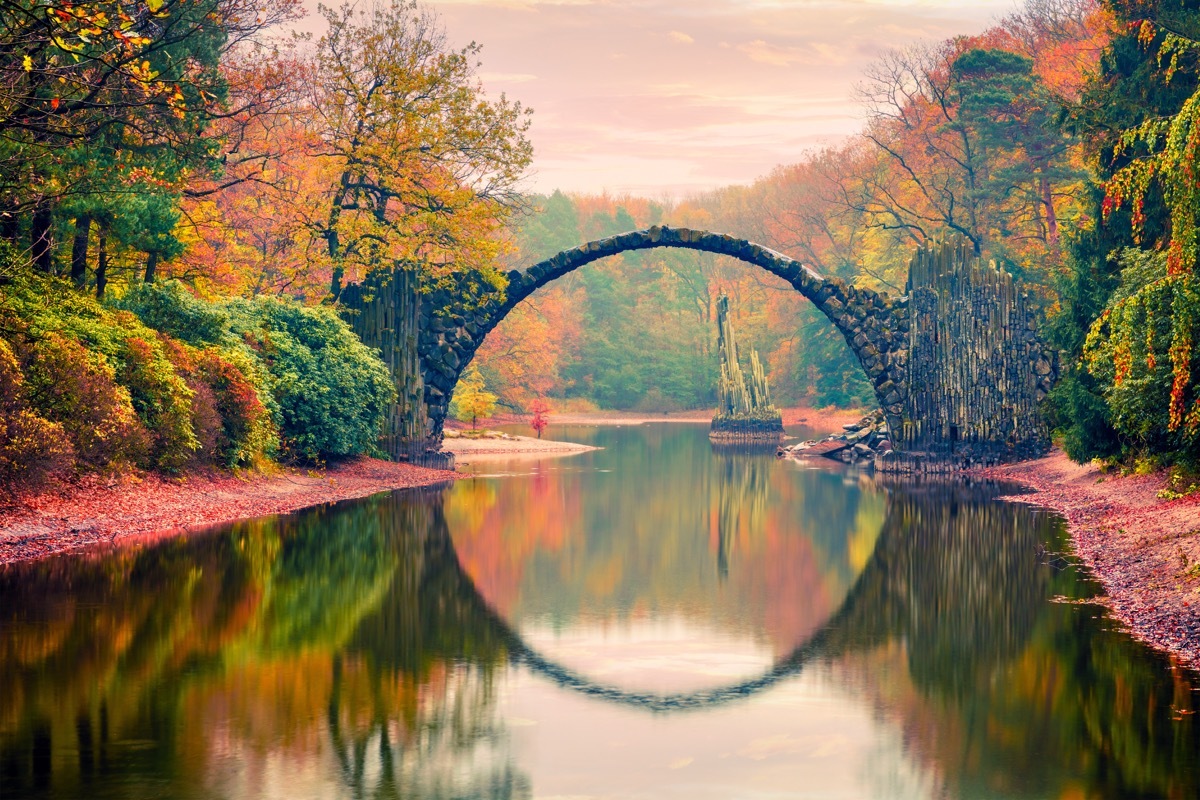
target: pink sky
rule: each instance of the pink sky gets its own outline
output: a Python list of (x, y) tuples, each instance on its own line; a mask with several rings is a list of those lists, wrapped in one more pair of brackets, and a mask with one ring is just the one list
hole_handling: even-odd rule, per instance
[(797, 161), (806, 149), (835, 142), (860, 128), (861, 116), (852, 91), (864, 68), (887, 48), (978, 32), (1016, 7), (1016, 0), (552, 0), (442, 0), (428, 3), (441, 14), (451, 41), (459, 46), (473, 40), (483, 45), (481, 77), (490, 94), (502, 93), (535, 109), (532, 133), (536, 156), (528, 188), (547, 193), (555, 189), (664, 197), (754, 180), (777, 165)]

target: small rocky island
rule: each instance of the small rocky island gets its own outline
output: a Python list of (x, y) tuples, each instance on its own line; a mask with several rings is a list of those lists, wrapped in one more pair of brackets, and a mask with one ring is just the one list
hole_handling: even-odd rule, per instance
[(710, 440), (725, 443), (748, 442), (778, 442), (784, 435), (781, 413), (772, 405), (766, 374), (756, 350), (750, 348), (750, 372), (748, 376), (742, 370), (735, 333), (729, 311), (729, 298), (722, 293), (717, 302), (718, 344), (720, 363), (720, 375), (718, 381), (718, 410), (711, 423)]

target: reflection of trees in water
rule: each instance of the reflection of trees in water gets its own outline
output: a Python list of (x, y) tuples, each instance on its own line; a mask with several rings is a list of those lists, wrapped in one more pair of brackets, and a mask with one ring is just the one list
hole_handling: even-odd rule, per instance
[(140, 795), (206, 796), (216, 783), (250, 780), (255, 768), (222, 774), (230, 749), (249, 764), (270, 751), (301, 764), (320, 758), (322, 734), (334, 743), (344, 779), (357, 797), (503, 797), (527, 794), (527, 781), (507, 765), (503, 732), (492, 728), (492, 673), (507, 657), (489, 621), (471, 613), (459, 586), (445, 577), (453, 563), (438, 493), (406, 494), (236, 526), (226, 533), (88, 557), (17, 566), (0, 575), (0, 797)]
[(849, 628), (861, 646), (900, 637), (906, 641), (911, 677), (919, 685), (953, 697), (978, 676), (1020, 652), (1045, 600), (1050, 573), (1035, 560), (1036, 546), (1053, 535), (1053, 521), (1018, 506), (988, 501), (986, 492), (964, 485), (895, 485), (884, 529), (859, 591), (871, 594), (857, 598), (855, 607), (863, 609)]
[(773, 465), (775, 448), (773, 443), (769, 449), (748, 444), (712, 444), (713, 453), (717, 456), (716, 497), (717, 571), (724, 580), (728, 575), (730, 558), (740, 531), (757, 531), (763, 528), (771, 498), (771, 469)]
[[(395, 580), (376, 611), (360, 623), (346, 649), (346, 658), (364, 662), (373, 681), (369, 706), (354, 716), (354, 688), (344, 678), (344, 666), (340, 654), (334, 664), (334, 681), (327, 714), (329, 735), (344, 780), (356, 797), (451, 798), (507, 798), (530, 795), (529, 779), (515, 770), (506, 752), (507, 734), (497, 726), (494, 711), (494, 671), (508, 662), (503, 633), (490, 615), (481, 614), (478, 600), (465, 584), (448, 533), (440, 494), (435, 501), (420, 507), (425, 517), (421, 535), (396, 537), (404, 547)], [(413, 676), (424, 676), (427, 688), (401, 725), (395, 718), (395, 704), (387, 702), (378, 685), (392, 681), (412, 682)]]
[(990, 501), (996, 488), (968, 489), (962, 486), (901, 484), (894, 487), (887, 524), (861, 588), (876, 596), (856, 598), (857, 612), (845, 622), (847, 640), (839, 674), (866, 687), (904, 727), (907, 752), (927, 763), (940, 777), (945, 794), (958, 797), (1200, 797), (1199, 743), (1194, 715), (1172, 720), (1171, 707), (1193, 708), (1197, 680), (1111, 628), (1095, 607), (1049, 603), (1050, 596), (1091, 597), (1097, 588), (1075, 568), (1055, 569), (1039, 556), (1039, 544), (1059, 551), (1067, 545), (1058, 520), (1023, 506)]

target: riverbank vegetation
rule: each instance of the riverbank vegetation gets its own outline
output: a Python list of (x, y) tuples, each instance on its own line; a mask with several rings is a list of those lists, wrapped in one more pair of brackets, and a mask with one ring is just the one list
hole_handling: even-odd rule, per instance
[[(1099, 219), (1089, 196), (1098, 187), (1087, 140), (1064, 127), (1063, 116), (1082, 102), (1092, 80), (1100, 80), (1101, 60), (1115, 24), (1112, 8), (1092, 0), (1034, 0), (979, 35), (917, 45), (884, 56), (862, 79), (859, 92), (868, 119), (862, 133), (838, 145), (811, 151), (748, 186), (731, 186), (668, 203), (637, 197), (554, 195), (534, 199), (540, 213), (520, 219), (514, 234), (519, 264), (527, 264), (588, 240), (658, 223), (728, 232), (798, 258), (822, 274), (893, 295), (904, 294), (908, 263), (917, 245), (955, 233), (968, 239), (977, 253), (1013, 273), (1048, 314), (1059, 311), (1075, 238)], [(868, 405), (877, 402), (856, 359), (820, 312), (783, 282), (724, 257), (669, 250), (628, 253), (558, 280), (516, 310), (483, 344), (483, 373), (504, 404), (521, 408), (535, 396), (590, 400), (605, 408), (672, 410), (710, 406), (716, 401), (715, 302), (723, 291), (733, 299), (739, 328), (769, 367), (769, 379), (781, 405)]]
[(0, 292), (0, 399), (7, 423), (0, 432), (0, 480), (9, 485), (35, 485), (49, 473), (66, 469), (117, 471), (133, 467), (175, 474), (190, 467), (252, 467), (272, 458), (308, 462), (372, 452), (383, 414), (395, 391), (386, 369), (334, 312), (268, 297), (212, 303), (198, 300), (176, 283), (144, 284), (111, 305), (100, 304), (59, 278), (20, 272)]
[[(882, 58), (864, 78), (859, 91), (868, 115), (863, 133), (841, 145), (812, 152), (748, 186), (723, 188), (670, 205), (633, 197), (550, 196), (537, 199), (541, 213), (522, 222), (515, 237), (527, 263), (582, 241), (650, 224), (670, 224), (732, 232), (799, 258), (822, 273), (880, 291), (903, 294), (907, 262), (915, 245), (949, 234), (963, 235), (980, 255), (1014, 274), (1041, 310), (1046, 334), (1062, 352), (1063, 379), (1045, 408), (1070, 455), (1080, 461), (1100, 458), (1143, 467), (1200, 464), (1200, 291), (1197, 287), (1197, 110), (1200, 106), (1200, 5), (1182, 0), (1034, 0), (984, 33), (898, 51)], [(675, 410), (713, 403), (713, 320), (714, 299), (723, 291), (738, 299), (739, 323), (770, 366), (771, 383), (784, 404), (870, 404), (871, 389), (835, 330), (785, 284), (716, 256), (650, 251), (618, 257), (602, 276), (585, 270), (555, 283), (513, 314), (483, 346), (483, 372), (503, 403), (519, 408), (537, 395), (590, 399), (604, 407)]]

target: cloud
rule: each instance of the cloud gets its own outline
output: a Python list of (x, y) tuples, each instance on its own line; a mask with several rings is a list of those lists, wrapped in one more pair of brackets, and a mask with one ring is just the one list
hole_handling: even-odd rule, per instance
[(809, 147), (831, 144), (861, 129), (863, 114), (852, 89), (870, 63), (892, 47), (981, 31), (1013, 0), (687, 0), (459, 0), (432, 0), (431, 5), (442, 15), (451, 44), (482, 43), (483, 83), (493, 96), (502, 93), (536, 110), (530, 135), (535, 149), (532, 189), (598, 192), (606, 188), (643, 192), (649, 196), (750, 182), (778, 165), (797, 162)]
[(787, 67), (798, 64), (811, 65), (844, 65), (850, 60), (846, 48), (829, 43), (819, 42), (809, 43), (805, 45), (788, 47), (771, 44), (760, 38), (737, 46), (737, 50), (745, 54), (753, 61), (779, 67)]

